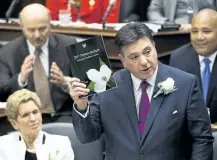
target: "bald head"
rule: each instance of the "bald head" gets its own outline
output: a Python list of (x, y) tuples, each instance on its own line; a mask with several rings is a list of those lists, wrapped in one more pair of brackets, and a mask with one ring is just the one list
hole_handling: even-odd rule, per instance
[(191, 40), (193, 46), (196, 51), (199, 55), (207, 57), (214, 53), (217, 49), (217, 12), (211, 9), (204, 9), (195, 14), (195, 15), (192, 20)]
[(209, 21), (212, 23), (215, 23), (217, 26), (217, 12), (215, 10), (209, 9), (204, 9), (200, 11), (196, 14), (194, 16), (192, 20), (192, 22), (193, 24), (195, 20), (196, 21), (199, 19)]
[(50, 14), (48, 9), (42, 5), (40, 4), (35, 3), (33, 4), (27, 5), (27, 6), (23, 8), (23, 9), (20, 13), (20, 19), (22, 23), (25, 23), (26, 20), (36, 20), (41, 19), (39, 20), (43, 19), (48, 21), (49, 23), (50, 19)]
[(24, 34), (27, 39), (33, 46), (37, 47), (41, 47), (46, 41), (48, 37), (50, 30), (50, 14), (47, 8), (40, 4), (38, 4), (34, 3), (36, 4), (31, 4), (27, 6), (24, 8), (23, 9), (20, 14), (20, 20), (22, 29)]

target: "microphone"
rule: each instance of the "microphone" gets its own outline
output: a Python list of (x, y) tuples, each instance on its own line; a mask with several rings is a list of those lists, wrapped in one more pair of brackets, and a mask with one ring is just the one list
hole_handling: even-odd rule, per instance
[(103, 28), (104, 30), (105, 28), (105, 26), (106, 20), (111, 10), (116, 2), (116, 0), (110, 0), (109, 3), (109, 4), (104, 15), (102, 20)]
[(11, 15), (16, 5), (19, 1), (20, 0), (13, 0), (8, 9), (5, 15), (6, 20), (8, 23), (10, 16), (11, 18)]

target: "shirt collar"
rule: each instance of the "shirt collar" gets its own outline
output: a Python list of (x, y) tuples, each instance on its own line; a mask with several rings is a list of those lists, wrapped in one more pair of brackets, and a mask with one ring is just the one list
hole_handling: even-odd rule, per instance
[[(131, 76), (133, 84), (135, 90), (138, 91), (140, 89), (140, 85), (143, 80), (139, 79), (136, 77), (131, 73)], [(154, 87), (155, 86), (155, 82), (157, 74), (158, 68), (158, 64), (154, 73), (150, 78), (146, 79), (146, 82), (150, 85)]]
[(207, 57), (203, 57), (205, 56), (197, 55), (199, 56), (199, 60), (200, 64), (202, 63), (204, 58), (210, 58), (208, 59), (212, 62), (210, 63), (214, 63), (217, 53), (217, 51), (215, 52), (209, 56)]
[[(48, 53), (46, 51), (48, 47), (49, 38), (47, 38), (46, 42), (42, 45), (41, 49), (43, 53)], [(28, 39), (27, 41), (27, 45), (29, 49), (30, 53), (32, 50), (33, 54), (35, 50), (35, 46), (32, 45)]]

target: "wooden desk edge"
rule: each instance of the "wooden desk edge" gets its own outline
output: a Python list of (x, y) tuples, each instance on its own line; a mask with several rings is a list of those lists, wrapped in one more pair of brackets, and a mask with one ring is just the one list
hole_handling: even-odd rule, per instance
[[(65, 34), (85, 35), (93, 36), (100, 35), (108, 37), (113, 37), (116, 35), (117, 31), (118, 30), (104, 29), (97, 29), (85, 27), (67, 26), (66, 27), (62, 26), (53, 26), (52, 24), (51, 31), (54, 32)], [(0, 23), (0, 29), (5, 30), (14, 30), (21, 31), (19, 24), (9, 23)], [(167, 32), (161, 32), (153, 33), (153, 36), (172, 35), (187, 34), (191, 33), (188, 31), (171, 31)]]

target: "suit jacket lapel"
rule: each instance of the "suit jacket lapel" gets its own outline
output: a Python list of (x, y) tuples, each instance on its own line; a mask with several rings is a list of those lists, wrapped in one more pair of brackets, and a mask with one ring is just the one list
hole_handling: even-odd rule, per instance
[[(13, 147), (12, 151), (14, 152), (9, 151), (11, 152), (10, 153), (11, 157), (13, 157), (17, 159), (25, 159), (26, 147), (24, 141), (21, 141), (19, 138), (20, 134), (18, 133), (12, 133), (11, 137), (12, 136), (14, 136)], [(15, 156), (16, 154), (16, 158)]]
[[(25, 58), (29, 55), (30, 55), (27, 43), (25, 38), (23, 37), (21, 41), (22, 41), (21, 44), (24, 44), (20, 46), (20, 52), (19, 50), (20, 54), (19, 55), (21, 60), (24, 61)], [(33, 71), (29, 74), (28, 83), (28, 89), (33, 90), (34, 90), (34, 86), (33, 75)], [(21, 65), (23, 63), (22, 61)]]
[[(153, 98), (151, 100), (151, 104), (148, 115), (145, 126), (145, 130), (140, 143), (142, 144), (147, 136), (150, 130), (157, 115), (161, 106), (165, 96), (162, 94), (161, 94), (155, 98)], [(155, 85), (153, 94), (152, 98), (153, 97), (159, 89), (157, 86), (158, 84), (159, 83), (163, 81), (167, 78), (165, 72), (163, 69), (163, 65), (160, 63), (159, 62), (157, 76), (155, 81)]]
[[(199, 1), (192, 1), (193, 7), (194, 8), (192, 8), (194, 13), (196, 13), (198, 11), (200, 3), (201, 3), (201, 1), (197, 2)], [(199, 6), (198, 4), (199, 2)]]
[(135, 95), (134, 97), (133, 85), (130, 73), (126, 70), (124, 70), (122, 74), (120, 76), (122, 79), (121, 83), (119, 84), (118, 85), (120, 91), (123, 91), (120, 93), (124, 95), (122, 97), (121, 95), (124, 105), (124, 106), (126, 110), (130, 121), (133, 129), (135, 132), (136, 136), (138, 140), (139, 143), (140, 141), (140, 135), (138, 125), (138, 120), (136, 108)]
[(215, 91), (216, 84), (217, 74), (216, 76), (217, 70), (217, 59), (216, 57), (212, 68), (212, 70), (210, 80), (208, 91), (207, 99), (207, 103), (206, 103), (208, 107), (209, 105), (209, 104), (212, 98), (211, 99), (214, 89)]
[(192, 46), (191, 44), (188, 52), (189, 53), (187, 59), (188, 57), (189, 62), (188, 60), (186, 66), (187, 70), (184, 71), (187, 71), (189, 73), (190, 73), (198, 77), (201, 89), (202, 87), (201, 77), (200, 64), (198, 55)]
[[(49, 65), (48, 63), (49, 67), (49, 76), (50, 74), (50, 69), (52, 62), (57, 62), (57, 59), (60, 58), (56, 56), (58, 55), (57, 52), (58, 52), (57, 49), (57, 42), (53, 35), (51, 34), (49, 37), (49, 41), (48, 50), (49, 54), (48, 52), (49, 56)], [(51, 90), (53, 85), (52, 84), (52, 83), (49, 83), (50, 85)]]
[(18, 158), (22, 159), (25, 159), (26, 147), (20, 142), (18, 142), (18, 145), (17, 143), (15, 149), (16, 147), (16, 152), (15, 150), (17, 157), (15, 158), (20, 159)]
[(173, 22), (175, 17), (176, 6), (177, 4), (177, 0), (170, 0), (169, 2), (171, 3), (167, 5), (167, 10), (169, 5), (169, 8), (172, 8), (168, 10), (172, 12), (168, 15), (170, 15), (169, 20)]

